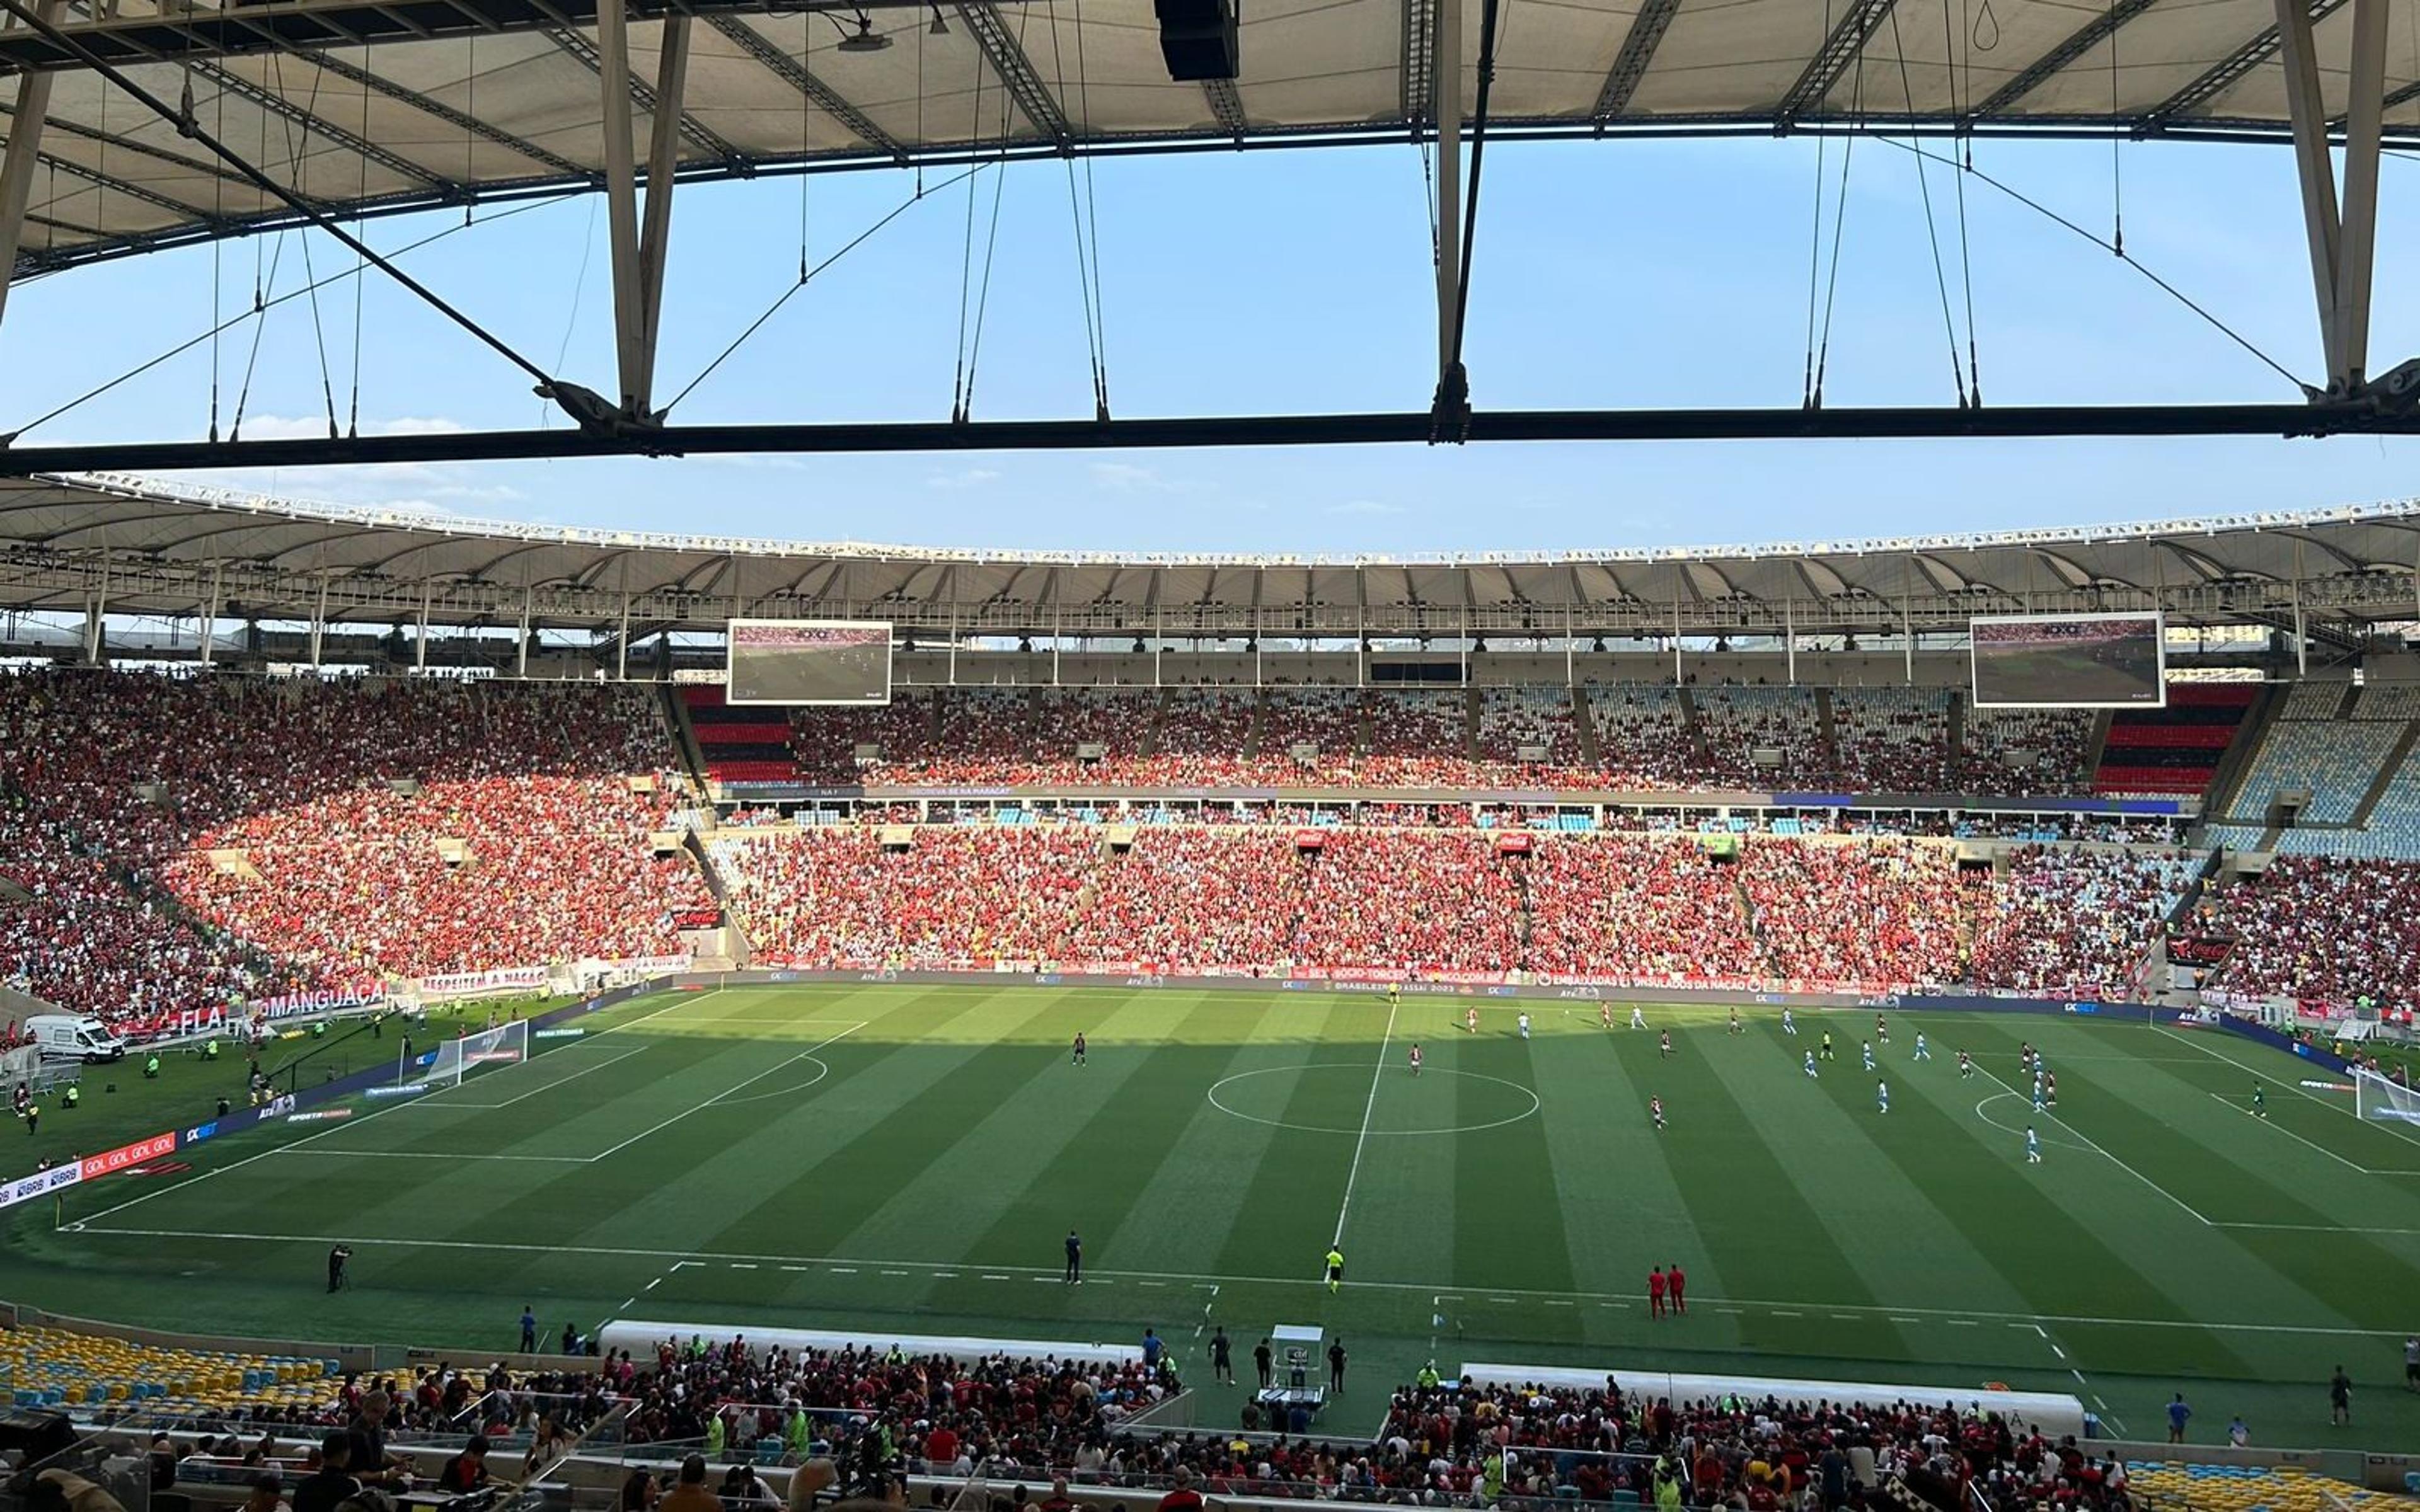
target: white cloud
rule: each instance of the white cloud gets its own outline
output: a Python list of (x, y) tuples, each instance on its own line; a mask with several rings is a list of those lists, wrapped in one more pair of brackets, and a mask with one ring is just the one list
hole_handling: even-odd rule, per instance
[[(331, 433), (326, 416), (284, 416), (265, 414), (244, 417), (241, 432), (243, 439), (257, 440), (314, 439), (326, 439)], [(452, 435), (464, 433), (467, 427), (458, 421), (441, 417), (402, 417), (382, 421), (374, 419), (361, 426), (364, 434), (377, 436)]]
[(1374, 517), (1398, 515), (1404, 512), (1402, 506), (1367, 499), (1358, 499), (1326, 506), (1325, 512), (1331, 515)]
[(960, 489), (979, 487), (997, 480), (1001, 476), (997, 471), (977, 468), (948, 474), (939, 474), (926, 478), (927, 486), (941, 489)]

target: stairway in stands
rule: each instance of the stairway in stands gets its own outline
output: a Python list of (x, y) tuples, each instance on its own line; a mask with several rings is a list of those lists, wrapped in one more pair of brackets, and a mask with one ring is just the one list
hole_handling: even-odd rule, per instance
[(680, 690), (710, 782), (786, 781), (798, 776), (798, 765), (791, 748), (789, 718), (784, 708), (769, 706), (731, 706), (724, 702), (724, 687), (715, 685), (686, 685)]
[(2248, 683), (2169, 684), (2164, 709), (2119, 711), (2112, 717), (2093, 784), (2096, 794), (2148, 794), (2204, 796), (2243, 729), (2262, 687)]

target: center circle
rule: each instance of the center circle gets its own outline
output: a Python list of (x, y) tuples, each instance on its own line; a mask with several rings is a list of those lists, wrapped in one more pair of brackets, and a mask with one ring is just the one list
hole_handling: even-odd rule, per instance
[[(1206, 1100), (1221, 1112), (1247, 1121), (1293, 1131), (1361, 1136), (1383, 1137), (1457, 1134), (1498, 1128), (1537, 1115), (1542, 1103), (1533, 1089), (1498, 1076), (1431, 1067), (1419, 1076), (1393, 1063), (1375, 1072), (1367, 1061), (1263, 1068), (1228, 1076), (1209, 1088)], [(1473, 1085), (1457, 1088), (1443, 1081), (1450, 1076)], [(1464, 1121), (1445, 1123), (1435, 1120), (1458, 1117)]]
[[(2022, 1134), (2025, 1126), (2003, 1121), (1985, 1110), (2003, 1101), (2013, 1101), (2029, 1107), (2029, 1100), (2015, 1091), (2003, 1091), (1986, 1096), (1976, 1104), (1976, 1115), (1984, 1122), (2013, 1134)], [(2061, 1134), (2054, 1114), (2046, 1117), (2048, 1131), (2038, 1130), (2044, 1144), (2080, 1150), (2090, 1150), (2094, 1147)]]

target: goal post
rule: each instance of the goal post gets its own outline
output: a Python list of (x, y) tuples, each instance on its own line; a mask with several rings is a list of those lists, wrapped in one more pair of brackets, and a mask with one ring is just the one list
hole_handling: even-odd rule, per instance
[(2357, 1066), (2350, 1071), (2355, 1084), (2358, 1116), (2365, 1121), (2383, 1121), (2420, 1126), (2420, 1092)]
[(453, 1087), (483, 1071), (527, 1060), (529, 1046), (529, 1025), (527, 1020), (516, 1020), (489, 1029), (456, 1038), (441, 1044), (423, 1080), (433, 1087)]

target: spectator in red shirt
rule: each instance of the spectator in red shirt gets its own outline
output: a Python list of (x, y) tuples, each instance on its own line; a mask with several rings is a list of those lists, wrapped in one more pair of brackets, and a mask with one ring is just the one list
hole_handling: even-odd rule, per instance
[(1174, 1488), (1158, 1502), (1158, 1512), (1201, 1512), (1204, 1505), (1204, 1498), (1194, 1489), (1192, 1472), (1187, 1468), (1181, 1468), (1176, 1472)]

